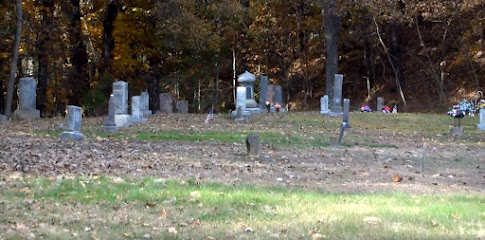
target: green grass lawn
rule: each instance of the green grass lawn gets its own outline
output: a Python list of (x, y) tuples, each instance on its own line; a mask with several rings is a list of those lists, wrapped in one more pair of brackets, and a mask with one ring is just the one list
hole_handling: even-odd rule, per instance
[(104, 177), (78, 177), (60, 180), (40, 178), (27, 178), (11, 182), (9, 187), (0, 187), (0, 237), (9, 239), (24, 238), (19, 232), (1, 231), (12, 225), (21, 224), (36, 236), (46, 239), (142, 239), (149, 234), (152, 239), (267, 239), (275, 238), (288, 239), (381, 239), (475, 239), (485, 237), (485, 195), (413, 195), (401, 193), (347, 193), (308, 191), (300, 189), (272, 188), (252, 186), (233, 186), (211, 183), (201, 183), (191, 180), (185, 182), (157, 180), (150, 178), (135, 180)]

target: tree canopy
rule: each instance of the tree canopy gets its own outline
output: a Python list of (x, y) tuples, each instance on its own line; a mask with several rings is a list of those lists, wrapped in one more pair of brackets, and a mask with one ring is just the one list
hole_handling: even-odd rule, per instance
[[(372, 102), (378, 95), (402, 105), (407, 100), (408, 111), (434, 111), (442, 109), (463, 98), (468, 98), (485, 85), (485, 56), (484, 52), (485, 2), (478, 0), (431, 0), (427, 1), (347, 0), (334, 1), (320, 0), (135, 0), (131, 1), (109, 0), (23, 0), (23, 24), (17, 77), (32, 76), (38, 80), (37, 104), (43, 115), (50, 116), (62, 113), (68, 104), (81, 105), (86, 113), (95, 115), (105, 112), (112, 82), (119, 80), (128, 81), (131, 96), (148, 89), (152, 109), (158, 109), (158, 94), (171, 93), (178, 99), (190, 100), (192, 112), (205, 111), (212, 106), (221, 111), (234, 107), (235, 77), (246, 69), (258, 75), (268, 75), (271, 83), (282, 85), (285, 92), (285, 100), (292, 109), (310, 109), (319, 104), (318, 99), (328, 91), (326, 67), (330, 67), (325, 54), (336, 49), (325, 36), (331, 30), (323, 21), (329, 16), (328, 5), (334, 2), (333, 15), (338, 21), (338, 72), (344, 74), (344, 96), (352, 99), (354, 104)], [(0, 93), (1, 109), (4, 105), (16, 26), (15, 0), (0, 1)]]

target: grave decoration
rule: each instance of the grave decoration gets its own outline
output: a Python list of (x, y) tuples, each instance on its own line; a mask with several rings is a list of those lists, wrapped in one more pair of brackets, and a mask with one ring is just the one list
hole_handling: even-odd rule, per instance
[(372, 109), (367, 105), (363, 105), (360, 109), (361, 112), (372, 112)]

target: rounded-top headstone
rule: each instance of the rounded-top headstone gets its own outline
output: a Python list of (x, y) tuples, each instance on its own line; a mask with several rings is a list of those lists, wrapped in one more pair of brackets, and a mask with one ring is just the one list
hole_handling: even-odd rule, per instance
[(247, 71), (245, 71), (245, 72), (238, 76), (238, 82), (241, 83), (255, 82), (256, 80), (256, 76), (253, 74)]

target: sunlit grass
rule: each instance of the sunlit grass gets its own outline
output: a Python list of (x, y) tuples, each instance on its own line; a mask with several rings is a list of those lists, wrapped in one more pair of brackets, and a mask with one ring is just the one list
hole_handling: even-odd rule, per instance
[[(82, 239), (91, 237), (93, 232), (84, 231), (86, 226), (95, 226), (97, 237), (126, 238), (128, 233), (133, 239), (149, 232), (152, 237), (159, 239), (176, 238), (205, 239), (209, 236), (219, 239), (238, 238), (242, 235), (247, 235), (251, 238), (267, 239), (275, 236), (291, 239), (303, 237), (310, 238), (317, 233), (331, 239), (462, 239), (480, 237), (485, 225), (485, 197), (477, 195), (414, 195), (402, 193), (358, 193), (346, 194), (335, 192), (309, 191), (294, 189), (261, 187), (245, 185), (234, 186), (212, 183), (200, 183), (191, 180), (186, 182), (170, 181), (156, 181), (151, 178), (136, 180), (102, 177), (63, 179), (65, 180), (28, 179), (8, 188), (0, 188), (0, 200), (3, 213), (0, 217), (0, 227), (13, 220), (20, 222), (41, 222), (48, 218), (53, 224), (52, 228), (59, 227), (75, 233)], [(53, 233), (44, 233), (46, 239), (55, 239), (57, 235)], [(169, 226), (178, 229), (178, 234), (168, 233)], [(249, 226), (254, 232), (244, 232)], [(69, 224), (73, 218), (77, 219), (75, 224)], [(377, 218), (377, 222), (370, 221)]]

